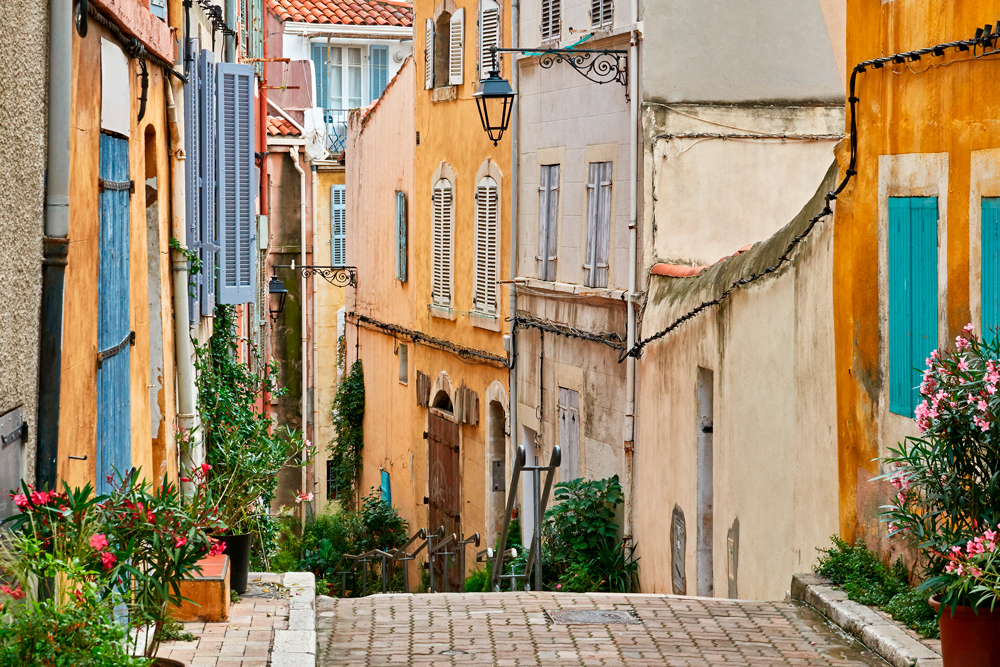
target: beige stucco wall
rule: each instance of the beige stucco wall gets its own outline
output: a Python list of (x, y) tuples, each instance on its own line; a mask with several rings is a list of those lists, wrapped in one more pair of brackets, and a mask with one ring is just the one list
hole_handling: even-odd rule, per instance
[(0, 163), (0, 181), (5, 185), (0, 191), (0, 251), (7, 260), (0, 274), (0, 415), (20, 405), (29, 427), (28, 438), (22, 445), (22, 475), (34, 481), (35, 460), (39, 324), (46, 145), (48, 32), (47, 4), (26, 0), (8, 0), (0, 4)]
[[(699, 366), (714, 372), (714, 509), (713, 546), (714, 596), (782, 600), (793, 573), (808, 570), (838, 525), (837, 449), (832, 324), (832, 219), (820, 223), (794, 254), (794, 261), (774, 276), (735, 291), (729, 301), (706, 311), (660, 341), (648, 345), (640, 361), (639, 442), (636, 451), (636, 530), (641, 561), (640, 576), (643, 592), (671, 592), (670, 514), (675, 505), (684, 511), (687, 531), (685, 566), (688, 594), (696, 594), (698, 404), (697, 381)], [(661, 329), (705, 299), (715, 297), (735, 279), (771, 265), (790, 240), (822, 206), (821, 195), (832, 188), (834, 172), (828, 173), (816, 195), (791, 224), (748, 252), (717, 265), (696, 278), (653, 278), (641, 332), (644, 337)], [(727, 539), (736, 528), (736, 572), (732, 587), (728, 581)]]

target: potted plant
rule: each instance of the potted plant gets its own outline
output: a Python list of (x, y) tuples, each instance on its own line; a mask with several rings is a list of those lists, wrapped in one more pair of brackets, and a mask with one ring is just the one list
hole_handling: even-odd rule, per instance
[(883, 513), (891, 536), (907, 540), (918, 548), (925, 575), (921, 588), (933, 594), (932, 604), (937, 606), (945, 666), (1000, 665), (1000, 560), (997, 556), (1000, 513), (1000, 344), (996, 337), (985, 341), (974, 335), (971, 323), (956, 339), (954, 351), (935, 350), (928, 359), (919, 392), (922, 400), (914, 412), (921, 437), (907, 438), (882, 459), (884, 473), (878, 479), (888, 479), (897, 493)]

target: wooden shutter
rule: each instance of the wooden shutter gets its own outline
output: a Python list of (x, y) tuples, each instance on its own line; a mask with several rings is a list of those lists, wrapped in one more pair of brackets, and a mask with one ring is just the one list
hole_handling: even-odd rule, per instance
[(424, 50), (425, 70), (425, 89), (432, 89), (434, 86), (434, 41), (435, 37), (434, 32), (434, 21), (431, 19), (425, 19), (425, 46)]
[(216, 116), (215, 69), (214, 54), (207, 50), (202, 50), (199, 60), (200, 95), (199, 100), (200, 124), (199, 129), (201, 185), (200, 230), (201, 240), (199, 251), (202, 262), (201, 299), (201, 315), (212, 316), (215, 308), (216, 294), (216, 268), (219, 247), (218, 243), (216, 209)]
[(450, 309), (452, 301), (451, 294), (453, 261), (452, 250), (453, 194), (451, 182), (446, 179), (440, 179), (434, 187), (433, 198), (433, 211), (432, 288), (432, 304)]
[(249, 65), (220, 63), (216, 66), (218, 109), (218, 164), (217, 171), (219, 200), (218, 204), (219, 268), (218, 303), (231, 304), (254, 302), (255, 249), (254, 244), (255, 182), (254, 173), (254, 69)]
[(540, 25), (541, 37), (543, 41), (557, 41), (561, 35), (561, 7), (560, 0), (541, 0), (541, 23)]
[(450, 20), (449, 26), (450, 30), (449, 41), (449, 85), (460, 85), (463, 83), (464, 39), (464, 8), (460, 8), (455, 11)]
[[(495, 0), (480, 0), (479, 13), (479, 76), (481, 80), (487, 78), (492, 67), (491, 47), (500, 47), (500, 8)], [(499, 65), (499, 53), (498, 55), (498, 67)]]
[(396, 190), (396, 279), (406, 283), (407, 280), (407, 210), (406, 193)]
[(937, 229), (938, 213), (936, 197), (890, 197), (889, 202), (888, 243), (888, 298), (890, 411), (908, 417), (913, 417), (918, 397), (918, 387), (926, 359), (937, 346)]
[(331, 185), (330, 194), (331, 226), (331, 262), (333, 266), (346, 266), (346, 185), (340, 184)]
[(537, 275), (539, 279), (552, 281), (556, 279), (558, 208), (559, 165), (542, 165), (540, 172), (539, 195), (539, 228), (537, 264)]
[(329, 108), (328, 71), (328, 51), (326, 45), (313, 45), (312, 50), (312, 57), (315, 73), (316, 105), (322, 108)]
[[(200, 150), (200, 133), (201, 115), (199, 111), (199, 102), (201, 91), (199, 68), (192, 67), (184, 91), (185, 139), (185, 187), (186, 245), (189, 251), (195, 253), (200, 252), (201, 230), (200, 224), (202, 203), (200, 195), (201, 187)], [(192, 323), (198, 320), (200, 310), (202, 277), (200, 274), (190, 277), (189, 296), (189, 318)], [(188, 40), (189, 47), (193, 51), (198, 43), (194, 40)]]
[(600, 163), (590, 163), (588, 170), (587, 195), (587, 207), (584, 268), (584, 285), (594, 287), (595, 242), (597, 231), (597, 223), (599, 204)]
[(560, 469), (560, 483), (580, 478), (580, 465), (579, 436), (580, 432), (579, 407), (579, 392), (559, 386), (558, 401), (559, 425), (559, 433), (562, 462)]
[(614, 12), (614, 7), (613, 0), (591, 0), (591, 20), (593, 28), (608, 28), (613, 26)]
[(499, 230), (498, 185), (491, 177), (484, 177), (477, 186), (476, 195), (476, 263), (474, 297), (474, 311), (495, 316), (497, 312), (497, 251)]
[(609, 250), (611, 219), (612, 162), (601, 163), (598, 193), (599, 197), (598, 202), (596, 235), (595, 242), (595, 258), (594, 287), (608, 287)]
[(161, 20), (166, 21), (166, 0), (150, 0), (149, 7), (152, 14)]
[(1000, 327), (1000, 198), (982, 198), (981, 219), (981, 293), (982, 317), (981, 328), (984, 338), (989, 334), (990, 340), (997, 335), (997, 327)]

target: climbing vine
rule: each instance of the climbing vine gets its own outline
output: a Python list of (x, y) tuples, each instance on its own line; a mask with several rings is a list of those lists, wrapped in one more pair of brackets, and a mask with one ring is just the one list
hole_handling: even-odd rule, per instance
[(336, 437), (330, 443), (332, 467), (329, 482), (340, 498), (353, 499), (356, 487), (362, 467), (363, 427), (365, 404), (364, 376), (361, 360), (356, 360), (341, 382), (334, 400), (331, 412), (334, 421)]
[(182, 254), (189, 263), (189, 283), (188, 288), (190, 297), (195, 298), (197, 294), (197, 283), (194, 276), (201, 272), (203, 266), (203, 262), (197, 253), (182, 246), (176, 238), (171, 238), (169, 242), (170, 248)]

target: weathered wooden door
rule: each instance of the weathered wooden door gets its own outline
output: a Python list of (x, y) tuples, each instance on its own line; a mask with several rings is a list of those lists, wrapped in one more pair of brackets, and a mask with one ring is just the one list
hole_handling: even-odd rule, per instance
[[(428, 441), (429, 483), (429, 531), (434, 531), (444, 525), (446, 537), (454, 533), (461, 538), (461, 528), (459, 474), (459, 439), (458, 424), (432, 412), (429, 417)], [(448, 591), (464, 591), (464, 576), (458, 569), (454, 556), (446, 558), (437, 556), (433, 561), (435, 586), (436, 591), (445, 590), (445, 561), (448, 561)], [(456, 552), (453, 544), (443, 550)]]
[(129, 148), (127, 139), (102, 133), (100, 139), (99, 174), (98, 342), (98, 353), (96, 378), (97, 404), (96, 482), (99, 493), (107, 492), (109, 486), (106, 477), (116, 471), (123, 475), (131, 467), (130, 388), (130, 348), (134, 341), (129, 319), (129, 202), (132, 188), (129, 173)]

